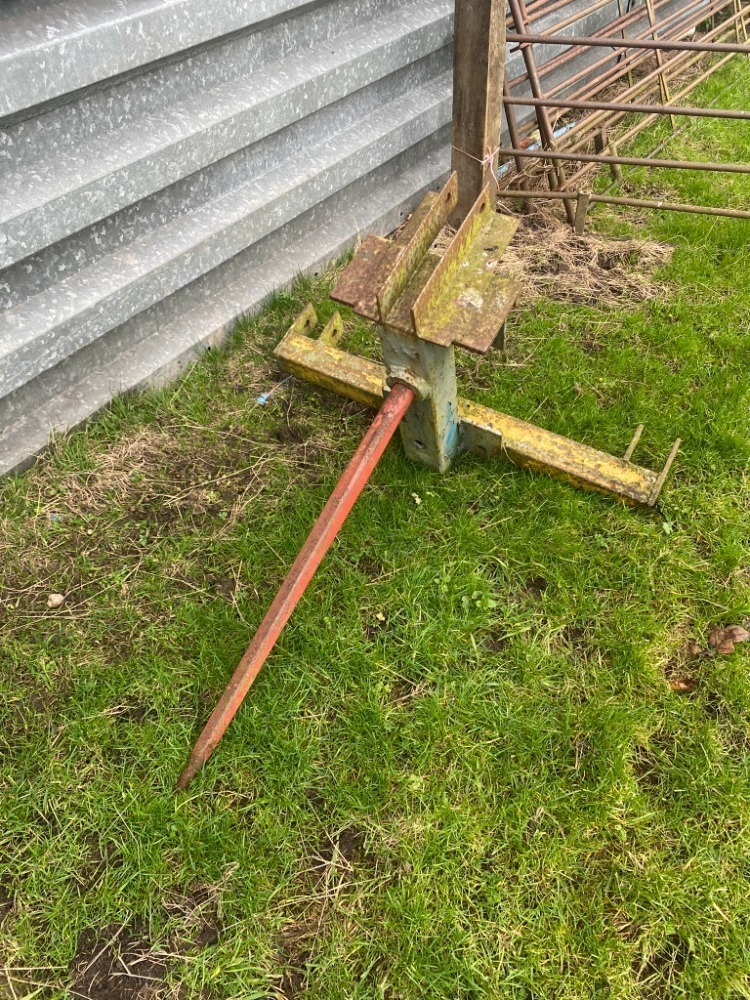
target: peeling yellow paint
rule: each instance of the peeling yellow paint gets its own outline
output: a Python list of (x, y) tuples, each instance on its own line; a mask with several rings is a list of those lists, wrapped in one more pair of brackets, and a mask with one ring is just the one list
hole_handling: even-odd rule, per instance
[[(660, 474), (487, 407), (459, 397), (458, 406), (462, 449), (485, 457), (508, 458), (512, 463), (560, 477), (578, 486), (612, 495), (632, 504), (650, 506), (655, 503), (670, 461)], [(305, 380), (374, 408), (380, 405), (385, 394), (386, 369), (383, 365), (349, 353), (320, 339), (314, 341), (310, 336), (315, 327), (314, 311), (310, 305), (301, 315), (279, 344), (275, 352), (287, 370)], [(669, 459), (676, 453), (677, 443)]]

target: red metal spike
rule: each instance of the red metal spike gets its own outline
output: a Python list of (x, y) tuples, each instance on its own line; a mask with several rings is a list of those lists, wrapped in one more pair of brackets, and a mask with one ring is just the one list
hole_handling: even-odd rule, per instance
[(403, 383), (396, 383), (387, 397), (318, 518), (301, 550), (202, 732), (177, 783), (178, 790), (186, 788), (205, 763), (219, 742), (272, 649), (278, 637), (373, 471), (414, 397), (414, 391)]

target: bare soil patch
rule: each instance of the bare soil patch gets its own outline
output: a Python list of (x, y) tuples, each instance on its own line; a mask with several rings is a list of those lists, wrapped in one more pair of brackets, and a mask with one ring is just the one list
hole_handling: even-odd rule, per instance
[(74, 989), (78, 995), (93, 1000), (179, 1000), (186, 995), (185, 987), (168, 982), (169, 973), (179, 969), (182, 960), (218, 943), (221, 932), (221, 920), (219, 912), (219, 887), (198, 887), (183, 895), (175, 896), (165, 905), (171, 916), (179, 919), (181, 927), (160, 941), (153, 940), (148, 927), (140, 920), (131, 925), (112, 925), (103, 929), (86, 931), (81, 935), (77, 954), (71, 970)]
[(74, 988), (78, 994), (94, 1000), (152, 1000), (169, 996), (169, 989), (165, 982), (169, 960), (150, 944), (142, 926), (135, 926), (129, 931), (111, 927), (99, 932), (83, 932), (74, 967)]

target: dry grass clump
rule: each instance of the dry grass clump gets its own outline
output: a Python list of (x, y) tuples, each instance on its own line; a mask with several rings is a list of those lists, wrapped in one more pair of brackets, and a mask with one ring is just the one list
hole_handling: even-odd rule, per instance
[(579, 235), (554, 212), (540, 212), (532, 216), (522, 218), (517, 234), (502, 259), (501, 267), (521, 281), (524, 299), (531, 300), (546, 297), (582, 304), (616, 307), (626, 302), (641, 302), (657, 298), (664, 293), (666, 283), (655, 274), (671, 259), (674, 247), (654, 240), (611, 237), (592, 231)]
[[(578, 236), (554, 207), (535, 207), (534, 214), (520, 217), (519, 229), (510, 245), (496, 265), (503, 273), (516, 278), (521, 286), (521, 301), (533, 301), (543, 298), (615, 308), (627, 303), (648, 301), (663, 296), (668, 284), (656, 274), (671, 259), (674, 249), (671, 245), (651, 240), (607, 236), (593, 231)], [(455, 232), (446, 226), (433, 245), (433, 252), (441, 254)]]

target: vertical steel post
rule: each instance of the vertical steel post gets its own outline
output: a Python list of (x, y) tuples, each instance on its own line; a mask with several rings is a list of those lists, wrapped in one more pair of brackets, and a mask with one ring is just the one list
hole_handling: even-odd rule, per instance
[(455, 0), (452, 143), (451, 169), (458, 174), (458, 203), (451, 220), (457, 229), (486, 185), (491, 181), (491, 196), (494, 204), (501, 125), (501, 99), (505, 57), (505, 0)]
[[(659, 69), (659, 83), (662, 96), (662, 103), (666, 105), (671, 104), (671, 97), (667, 79), (666, 71), (664, 69), (664, 60), (663, 51), (656, 49), (656, 58)], [(656, 41), (659, 37), (655, 27), (656, 22), (652, 0), (645, 0), (648, 18), (651, 29), (652, 40)], [(670, 116), (673, 132), (677, 126), (674, 116)]]
[(582, 191), (577, 194), (577, 199), (574, 229), (577, 235), (582, 235), (585, 231), (586, 220), (589, 209), (590, 201), (590, 193)]
[[(520, 148), (520, 135), (517, 126), (514, 106), (506, 100), (512, 96), (506, 74), (504, 75), (503, 84), (503, 100), (510, 141), (514, 150)], [(514, 159), (521, 189), (524, 190), (528, 188), (528, 179), (525, 173), (525, 167), (522, 158), (516, 155)], [(524, 200), (523, 207), (524, 212), (529, 212), (533, 210), (533, 202)]]
[[(618, 12), (619, 16), (618, 20), (622, 21), (624, 13), (622, 5), (622, 0), (618, 0)], [(633, 82), (633, 77), (632, 70), (628, 69), (628, 83), (632, 88)], [(625, 26), (623, 25), (621, 33), (624, 42), (626, 37), (625, 30)], [(619, 53), (617, 59), (618, 63), (624, 53)]]
[(383, 356), (389, 379), (401, 379), (412, 386), (417, 397), (401, 423), (401, 438), (407, 457), (442, 472), (446, 471), (459, 450), (459, 423), (457, 409), (457, 387), (454, 346), (440, 346), (385, 326), (379, 327)]

